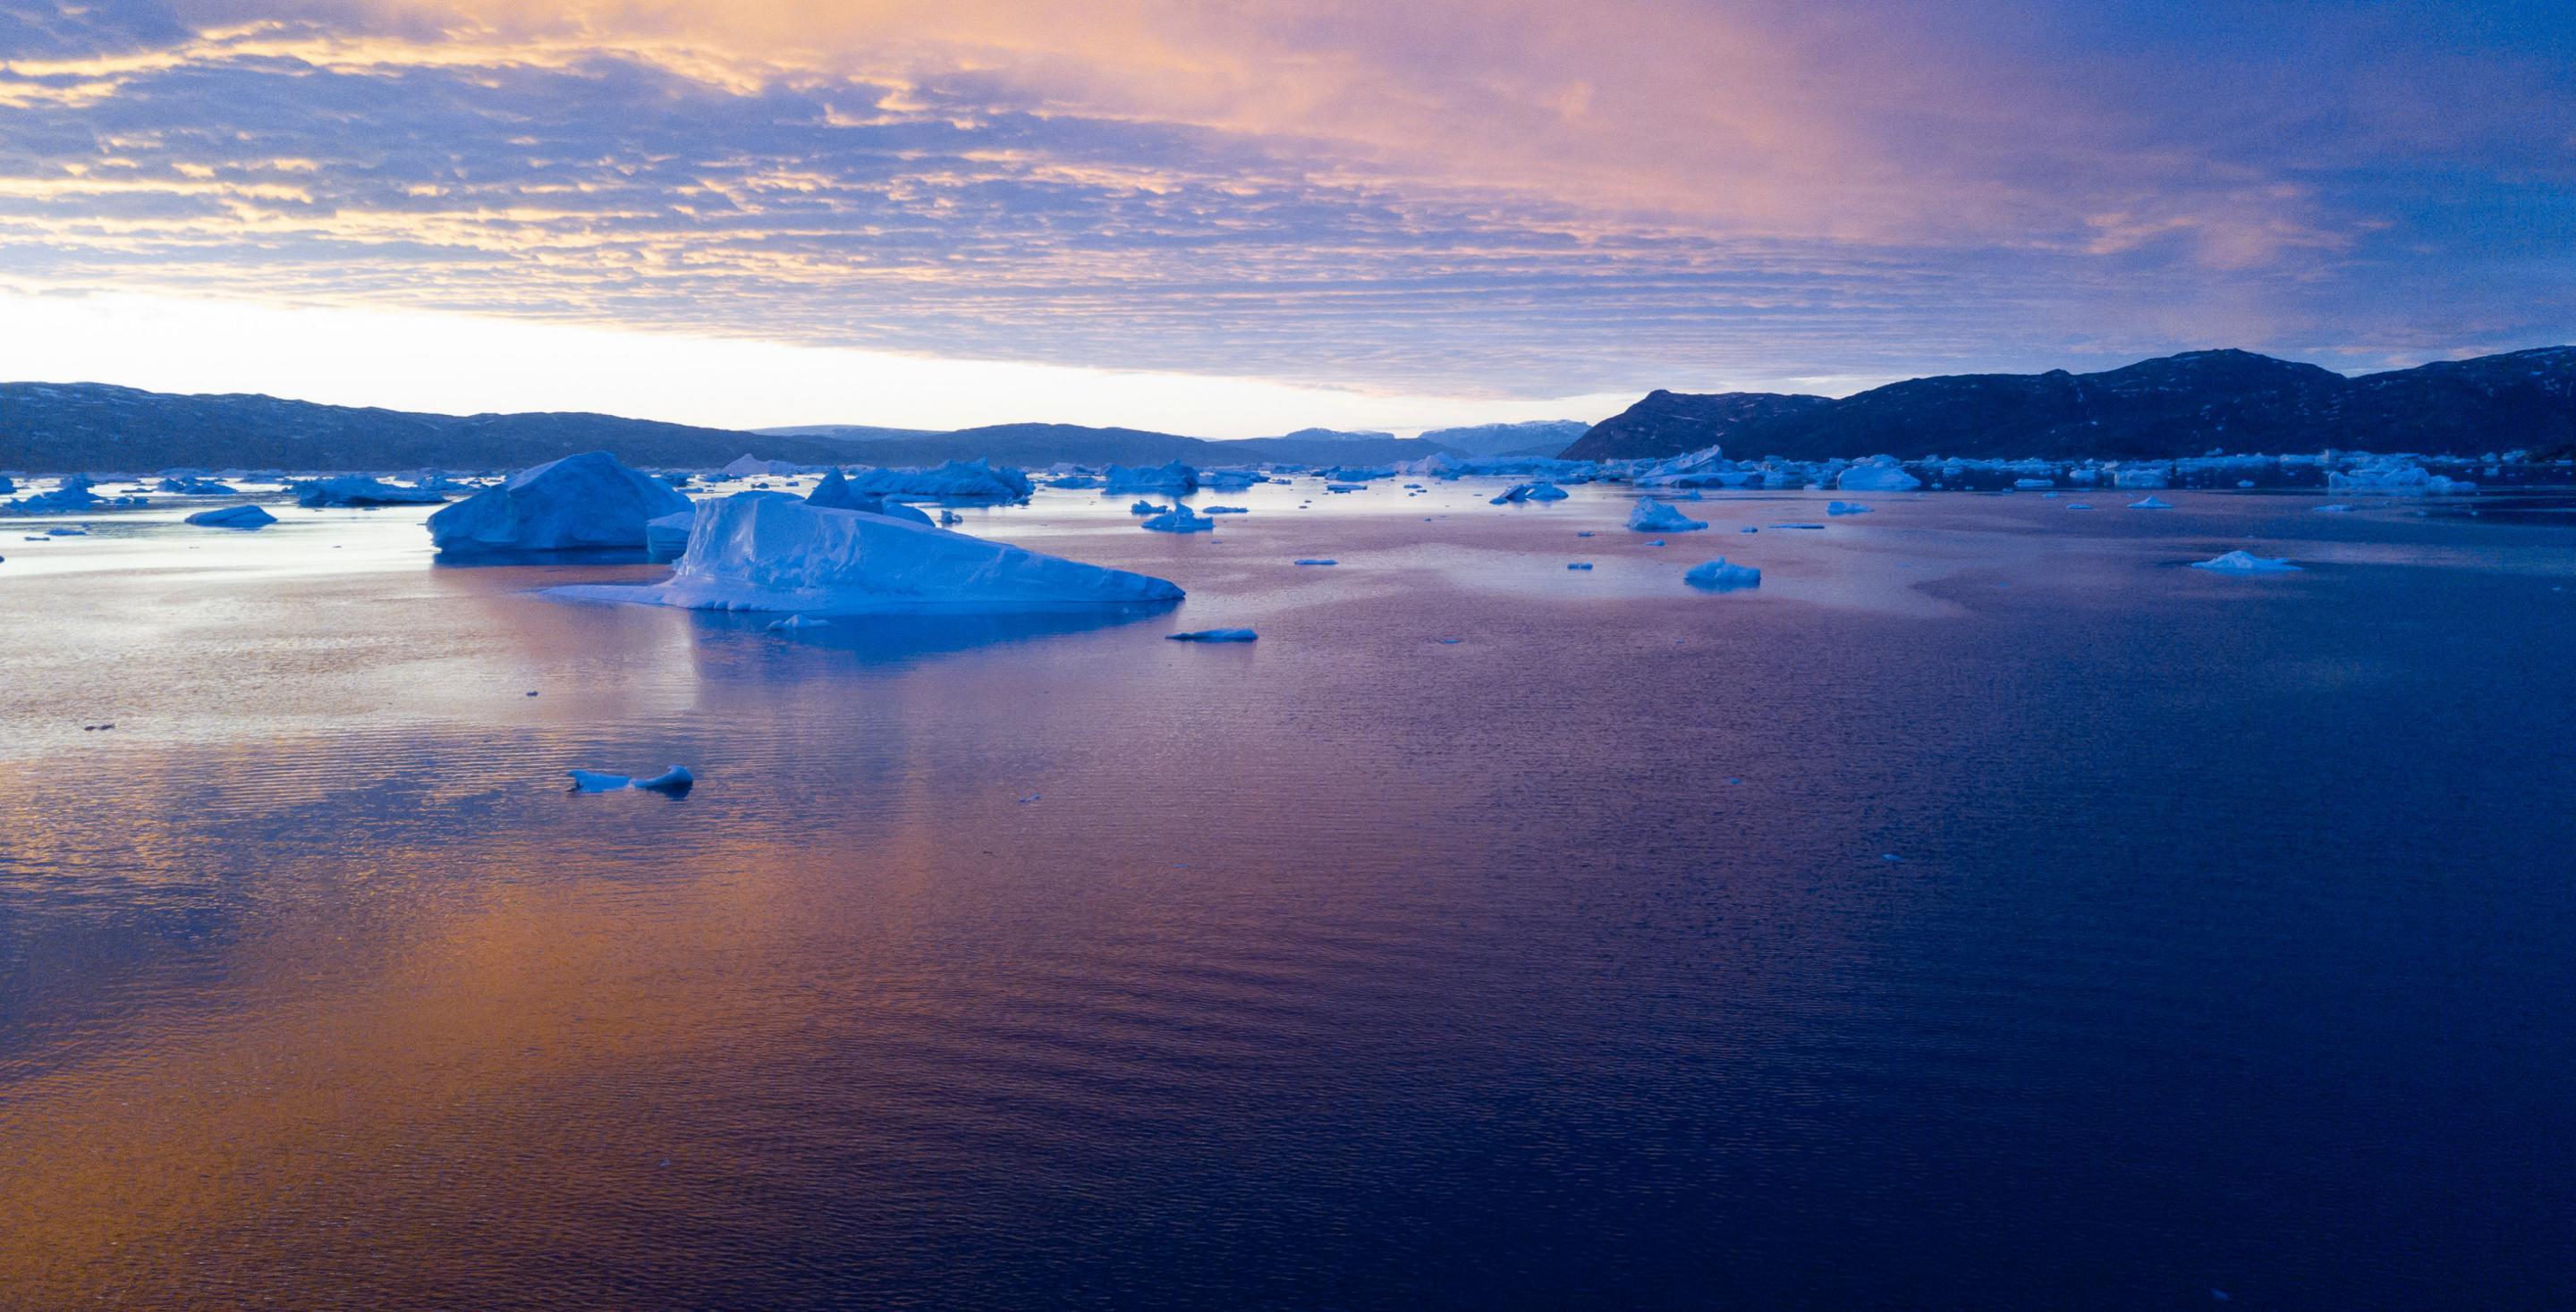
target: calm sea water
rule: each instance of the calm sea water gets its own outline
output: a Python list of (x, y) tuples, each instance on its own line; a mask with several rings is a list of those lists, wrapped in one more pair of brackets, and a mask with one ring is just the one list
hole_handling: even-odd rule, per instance
[[(1876, 497), (1871, 516), (1826, 520), (1820, 495), (1724, 496), (1687, 507), (1717, 527), (1656, 546), (1620, 528), (1629, 494), (1587, 487), (1559, 506), (1489, 508), (1487, 485), (1325, 496), (1307, 485), (1203, 498), (1254, 510), (1191, 539), (1138, 532), (1117, 498), (1055, 493), (964, 527), (1183, 583), (1181, 610), (1074, 621), (875, 619), (787, 637), (748, 620), (550, 600), (545, 585), (658, 577), (648, 565), (435, 566), (413, 511), (304, 513), (254, 536), (182, 528), (162, 513), (99, 521), (91, 537), (0, 548), (0, 1305), (183, 1307), (2209, 1307), (2550, 1306), (2576, 1289), (2576, 517), (2544, 497), (2313, 513), (2317, 495), (2166, 493), (2175, 511), (2123, 511), (2133, 495)], [(689, 797), (567, 794), (567, 768), (646, 773), (678, 761), (702, 779)], [(2182, 567), (2236, 546), (2305, 563), (2301, 575), (2232, 579)], [(1695, 594), (1681, 570), (1719, 553), (1766, 571), (1758, 592)], [(1246, 648), (1164, 642), (1174, 628), (1256, 626)]]

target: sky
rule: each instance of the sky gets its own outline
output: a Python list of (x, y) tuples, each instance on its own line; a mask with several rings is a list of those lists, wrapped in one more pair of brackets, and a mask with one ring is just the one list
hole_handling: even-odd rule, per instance
[(1123, 424), (1216, 436), (1608, 415), (1648, 389), (1846, 392), (1919, 373), (2107, 367), (2176, 350), (2238, 345), (2355, 372), (2576, 339), (2576, 4), (2014, 1), (1942, 6), (1773, 0), (1085, 0), (92, 0), (0, 0), (0, 377), (279, 395), (430, 410), (585, 409), (726, 426), (843, 422), (938, 428), (1020, 420)]

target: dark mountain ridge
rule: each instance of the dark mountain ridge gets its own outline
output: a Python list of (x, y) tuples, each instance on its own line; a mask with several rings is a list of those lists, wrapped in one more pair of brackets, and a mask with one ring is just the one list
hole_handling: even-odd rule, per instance
[(2317, 451), (2328, 448), (2452, 455), (2560, 447), (2576, 438), (2576, 347), (2550, 347), (2352, 377), (2236, 349), (2189, 352), (2095, 373), (1941, 375), (1904, 381), (1841, 398), (1771, 398), (1805, 403), (1761, 408), (1748, 403), (1769, 394), (1681, 395), (1658, 391), (1587, 434), (1564, 453), (1573, 459), (1661, 457), (1718, 443), (1739, 458), (1814, 460), (1884, 454), (1905, 458), (2171, 458), (2219, 449), (2234, 453)]

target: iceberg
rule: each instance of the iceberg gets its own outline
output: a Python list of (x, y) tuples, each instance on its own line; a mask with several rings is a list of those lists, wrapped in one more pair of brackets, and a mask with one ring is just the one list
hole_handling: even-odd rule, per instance
[(2237, 574), (2253, 574), (2299, 572), (2302, 568), (2283, 559), (2257, 557), (2241, 550), (2232, 550), (2212, 559), (2193, 563), (2190, 568)]
[(1267, 481), (1266, 476), (1256, 470), (1234, 469), (1199, 470), (1198, 475), (1200, 488), (1212, 490), (1243, 490)]
[(1140, 526), (1151, 531), (1170, 533), (1185, 533), (1211, 531), (1216, 525), (1213, 519), (1196, 515), (1187, 505), (1179, 505), (1171, 510), (1144, 520)]
[(449, 500), (444, 494), (435, 490), (392, 485), (371, 477), (356, 475), (341, 475), (299, 484), (295, 488), (296, 503), (307, 508), (424, 504), (439, 504)]
[(186, 516), (184, 522), (191, 525), (242, 530), (255, 530), (278, 521), (273, 515), (260, 506), (247, 504), (203, 511)]
[(840, 471), (835, 469), (824, 478), (806, 499), (811, 504), (827, 508), (842, 509), (885, 515), (926, 524), (933, 522), (928, 515), (912, 507), (890, 502), (881, 494), (865, 493), (856, 490)]
[(1149, 500), (1140, 499), (1129, 506), (1129, 514), (1139, 516), (1151, 516), (1164, 514), (1174, 508), (1159, 505)]
[(1256, 631), (1249, 628), (1227, 628), (1181, 632), (1166, 635), (1167, 640), (1187, 642), (1220, 643), (1251, 642), (1258, 640)]
[(1517, 484), (1489, 501), (1491, 505), (1513, 504), (1530, 501), (1552, 501), (1566, 499), (1569, 494), (1551, 482), (1540, 481)]
[(688, 509), (646, 521), (644, 544), (646, 548), (656, 559), (666, 559), (676, 556), (685, 549), (697, 517), (697, 508)]
[(193, 496), (228, 496), (239, 495), (237, 489), (223, 483), (200, 476), (165, 476), (158, 481), (157, 488), (163, 492)]
[(686, 794), (694, 784), (694, 775), (684, 767), (674, 764), (661, 774), (640, 779), (625, 775), (576, 769), (567, 771), (573, 782), (573, 791), (585, 793), (602, 793), (629, 789), (660, 792), (675, 796)]
[(1830, 500), (1827, 508), (1829, 516), (1841, 516), (1874, 513), (1872, 507), (1865, 504)]
[(2130, 503), (2127, 508), (2138, 509), (2169, 509), (2174, 507), (2151, 495), (2137, 502)]
[(1019, 469), (993, 466), (983, 459), (968, 461), (952, 460), (931, 468), (868, 469), (851, 476), (847, 483), (853, 492), (884, 498), (915, 498), (942, 501), (990, 502), (1027, 500), (1034, 492), (1034, 482)]
[(720, 476), (733, 478), (752, 477), (785, 477), (812, 472), (808, 467), (785, 461), (761, 459), (747, 453), (721, 468)]
[(691, 501), (662, 481), (626, 466), (607, 451), (593, 451), (539, 464), (430, 515), (427, 525), (434, 544), (442, 551), (502, 550), (539, 551), (646, 547), (649, 521), (692, 512)]
[(1684, 575), (1685, 582), (1692, 586), (1713, 591), (1729, 591), (1760, 586), (1761, 572), (1758, 568), (1731, 563), (1722, 557), (1691, 567)]
[(914, 611), (1005, 610), (1178, 601), (1184, 592), (1166, 580), (1055, 557), (930, 526), (859, 512), (816, 507), (793, 497), (747, 492), (706, 504), (669, 581), (655, 586), (597, 585), (553, 589), (555, 595), (579, 600), (640, 602), (697, 609), (829, 614)]
[(1891, 457), (1880, 456), (1852, 466), (1841, 473), (1834, 482), (1837, 489), (1847, 491), (1891, 492), (1916, 490), (1923, 486), (1921, 480), (1909, 473)]
[(1641, 498), (1633, 509), (1627, 527), (1636, 532), (1682, 532), (1708, 528), (1707, 522), (1690, 519), (1677, 510), (1652, 498)]
[(1178, 496), (1196, 491), (1200, 485), (1197, 470), (1175, 459), (1158, 467), (1135, 467), (1112, 464), (1107, 468), (1104, 478), (1104, 490), (1109, 493), (1152, 491)]

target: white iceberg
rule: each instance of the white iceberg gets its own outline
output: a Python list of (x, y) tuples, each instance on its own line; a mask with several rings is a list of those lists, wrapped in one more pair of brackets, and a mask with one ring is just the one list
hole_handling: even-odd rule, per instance
[(849, 477), (848, 486), (855, 493), (879, 497), (973, 502), (1020, 501), (1032, 496), (1035, 483), (1020, 469), (994, 466), (982, 459), (968, 461), (952, 460), (931, 468), (865, 469)]
[(1104, 490), (1109, 493), (1157, 491), (1177, 496), (1196, 491), (1200, 485), (1197, 470), (1175, 459), (1162, 466), (1150, 467), (1134, 467), (1111, 464), (1104, 474)]
[(1835, 483), (1837, 489), (1847, 491), (1892, 492), (1918, 490), (1923, 483), (1890, 457), (1881, 456), (1852, 466), (1841, 473)]
[(1627, 525), (1629, 529), (1639, 532), (1682, 532), (1708, 528), (1707, 522), (1690, 519), (1677, 510), (1652, 498), (1643, 498), (1635, 505)]
[(842, 509), (885, 515), (925, 524), (932, 522), (931, 517), (918, 509), (889, 501), (881, 494), (858, 491), (840, 471), (835, 469), (824, 478), (806, 498), (809, 503), (825, 508)]
[(1731, 563), (1721, 557), (1692, 567), (1684, 574), (1685, 582), (1692, 586), (1715, 591), (1727, 591), (1760, 586), (1761, 572), (1758, 568)]
[(202, 511), (186, 516), (184, 522), (191, 525), (241, 530), (254, 530), (276, 522), (275, 516), (258, 505), (245, 505)]
[(573, 791), (586, 793), (600, 793), (630, 789), (660, 792), (673, 795), (685, 794), (694, 785), (694, 776), (687, 768), (674, 764), (659, 775), (639, 779), (629, 776), (610, 773), (575, 769), (566, 772), (573, 780)]
[(710, 503), (700, 511), (688, 547), (667, 583), (647, 586), (592, 585), (554, 589), (554, 594), (580, 600), (631, 601), (699, 609), (831, 614), (898, 611), (1003, 610), (1178, 601), (1184, 592), (1166, 580), (1059, 558), (934, 527), (865, 513), (816, 507), (792, 497), (745, 493)]
[(2298, 572), (2303, 568), (2283, 559), (2257, 557), (2241, 550), (2232, 550), (2212, 559), (2191, 564), (2191, 568), (2237, 574), (2254, 574)]
[(697, 517), (697, 509), (694, 505), (689, 509), (646, 521), (644, 547), (658, 560), (676, 556), (685, 549)]
[(661, 480), (628, 467), (604, 450), (560, 458), (519, 472), (499, 484), (433, 513), (427, 523), (434, 544), (443, 551), (500, 550), (536, 551), (635, 548), (647, 545), (649, 521), (692, 511), (690, 501)]
[(370, 477), (355, 474), (324, 478), (295, 486), (297, 504), (310, 508), (444, 503), (449, 499), (437, 490), (392, 485)]
[(1141, 527), (1151, 531), (1170, 533), (1185, 533), (1211, 531), (1215, 526), (1215, 520), (1195, 514), (1187, 505), (1182, 505), (1142, 521)]

